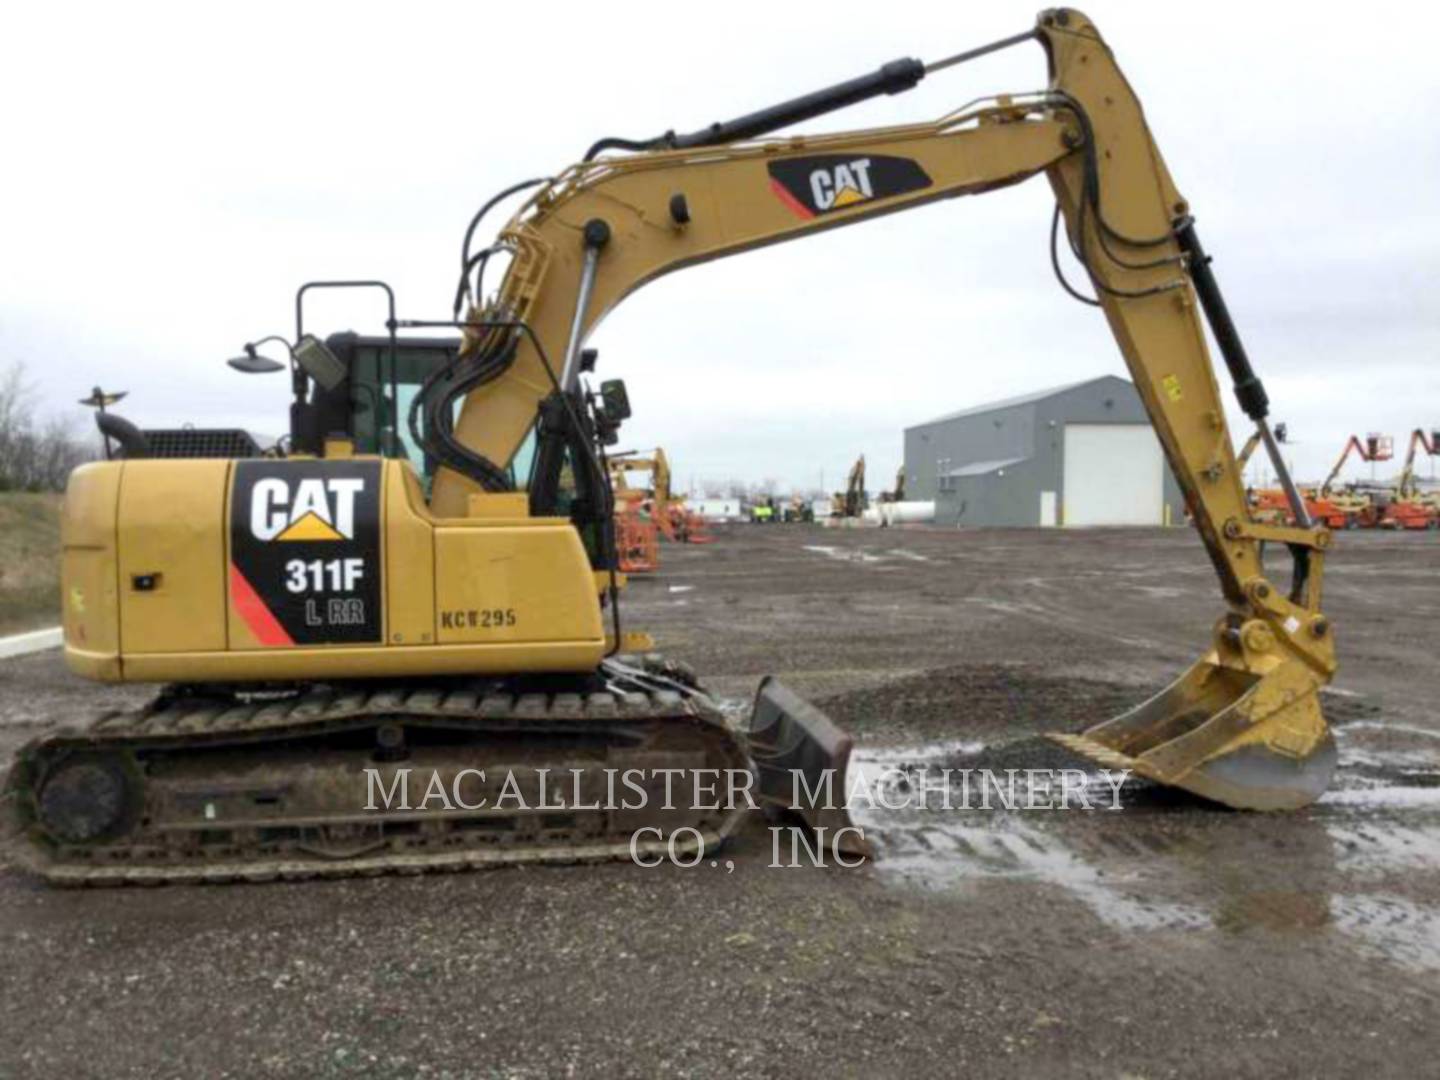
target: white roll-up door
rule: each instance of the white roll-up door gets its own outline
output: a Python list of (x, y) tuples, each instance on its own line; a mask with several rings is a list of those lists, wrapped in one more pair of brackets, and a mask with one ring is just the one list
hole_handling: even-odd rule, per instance
[(1163, 525), (1163, 489), (1164, 461), (1159, 443), (1150, 425), (1124, 424), (1067, 424), (1065, 428), (1062, 508), (1064, 526), (1109, 525)]

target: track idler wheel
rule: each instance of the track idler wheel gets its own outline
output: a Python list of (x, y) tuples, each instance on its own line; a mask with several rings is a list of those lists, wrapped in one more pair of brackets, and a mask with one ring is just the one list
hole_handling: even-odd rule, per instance
[(128, 832), (138, 819), (141, 805), (141, 778), (133, 762), (117, 754), (77, 753), (63, 758), (45, 772), (34, 798), (36, 824), (54, 841), (64, 844), (90, 844), (112, 840)]

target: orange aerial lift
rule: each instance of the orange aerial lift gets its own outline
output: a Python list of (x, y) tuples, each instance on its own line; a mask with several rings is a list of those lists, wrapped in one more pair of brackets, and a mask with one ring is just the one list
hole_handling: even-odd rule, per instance
[(1428, 457), (1440, 454), (1440, 430), (1432, 430), (1428, 435), (1423, 429), (1416, 429), (1412, 432), (1403, 468), (1390, 501), (1384, 510), (1379, 523), (1383, 528), (1415, 530), (1440, 527), (1440, 500), (1434, 492), (1421, 492), (1415, 480), (1414, 465), (1417, 449), (1423, 447)]
[[(688, 508), (683, 495), (675, 496), (672, 486), (672, 473), (664, 450), (657, 447), (652, 452), (629, 451), (609, 456), (607, 460), (617, 500), (638, 494), (642, 509), (648, 509), (651, 520), (659, 533), (672, 542), (704, 544), (714, 541), (704, 517)], [(644, 472), (650, 474), (650, 488), (637, 493), (629, 488), (626, 477), (629, 472)]]
[(1328, 477), (1313, 494), (1306, 494), (1312, 518), (1320, 521), (1331, 528), (1373, 527), (1378, 522), (1380, 509), (1369, 494), (1352, 490), (1334, 492), (1334, 484), (1352, 451), (1366, 462), (1388, 461), (1393, 457), (1393, 437), (1370, 431), (1363, 440), (1352, 434)]
[(658, 531), (653, 515), (647, 513), (647, 492), (629, 487), (625, 480), (625, 469), (615, 464), (626, 459), (624, 454), (609, 459), (614, 498), (614, 519), (617, 569), (626, 574), (641, 574), (654, 572), (659, 566)]
[[(1310, 517), (1332, 529), (1371, 527), (1378, 522), (1380, 509), (1368, 494), (1353, 490), (1333, 491), (1335, 481), (1352, 451), (1365, 461), (1388, 461), (1393, 455), (1393, 439), (1389, 436), (1369, 432), (1363, 441), (1357, 436), (1350, 437), (1340, 458), (1324, 482), (1313, 490), (1303, 490), (1301, 494)], [(1251, 489), (1248, 495), (1252, 510), (1260, 520), (1293, 524), (1294, 516), (1284, 492), (1277, 488)], [(1236, 456), (1242, 470), (1258, 443), (1258, 437), (1252, 437)], [(1284, 425), (1276, 425), (1277, 442), (1287, 441), (1281, 433)]]
[(654, 572), (659, 566), (658, 535), (655, 522), (642, 514), (639, 500), (621, 498), (621, 493), (617, 491), (614, 516), (617, 556), (617, 569), (626, 574), (640, 574)]

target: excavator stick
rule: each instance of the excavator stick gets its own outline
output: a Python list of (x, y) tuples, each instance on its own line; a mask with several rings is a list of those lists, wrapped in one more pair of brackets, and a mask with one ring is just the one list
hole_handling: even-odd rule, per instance
[(1052, 734), (1051, 740), (1109, 770), (1128, 770), (1145, 779), (1183, 789), (1237, 809), (1268, 810), (1294, 809), (1310, 804), (1326, 790), (1337, 761), (1336, 746), (1324, 720), (1317, 697), (1321, 683), (1296, 662), (1283, 663), (1264, 675), (1221, 665), (1213, 652), (1157, 695), (1127, 713), (1077, 734)]

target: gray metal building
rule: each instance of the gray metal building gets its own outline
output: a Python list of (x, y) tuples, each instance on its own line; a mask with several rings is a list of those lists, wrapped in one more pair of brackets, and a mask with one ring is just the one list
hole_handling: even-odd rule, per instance
[(907, 498), (936, 501), (936, 523), (982, 526), (1158, 525), (1184, 522), (1184, 502), (1133, 383), (1115, 376), (1102, 377), (948, 414), (904, 430), (904, 453)]

